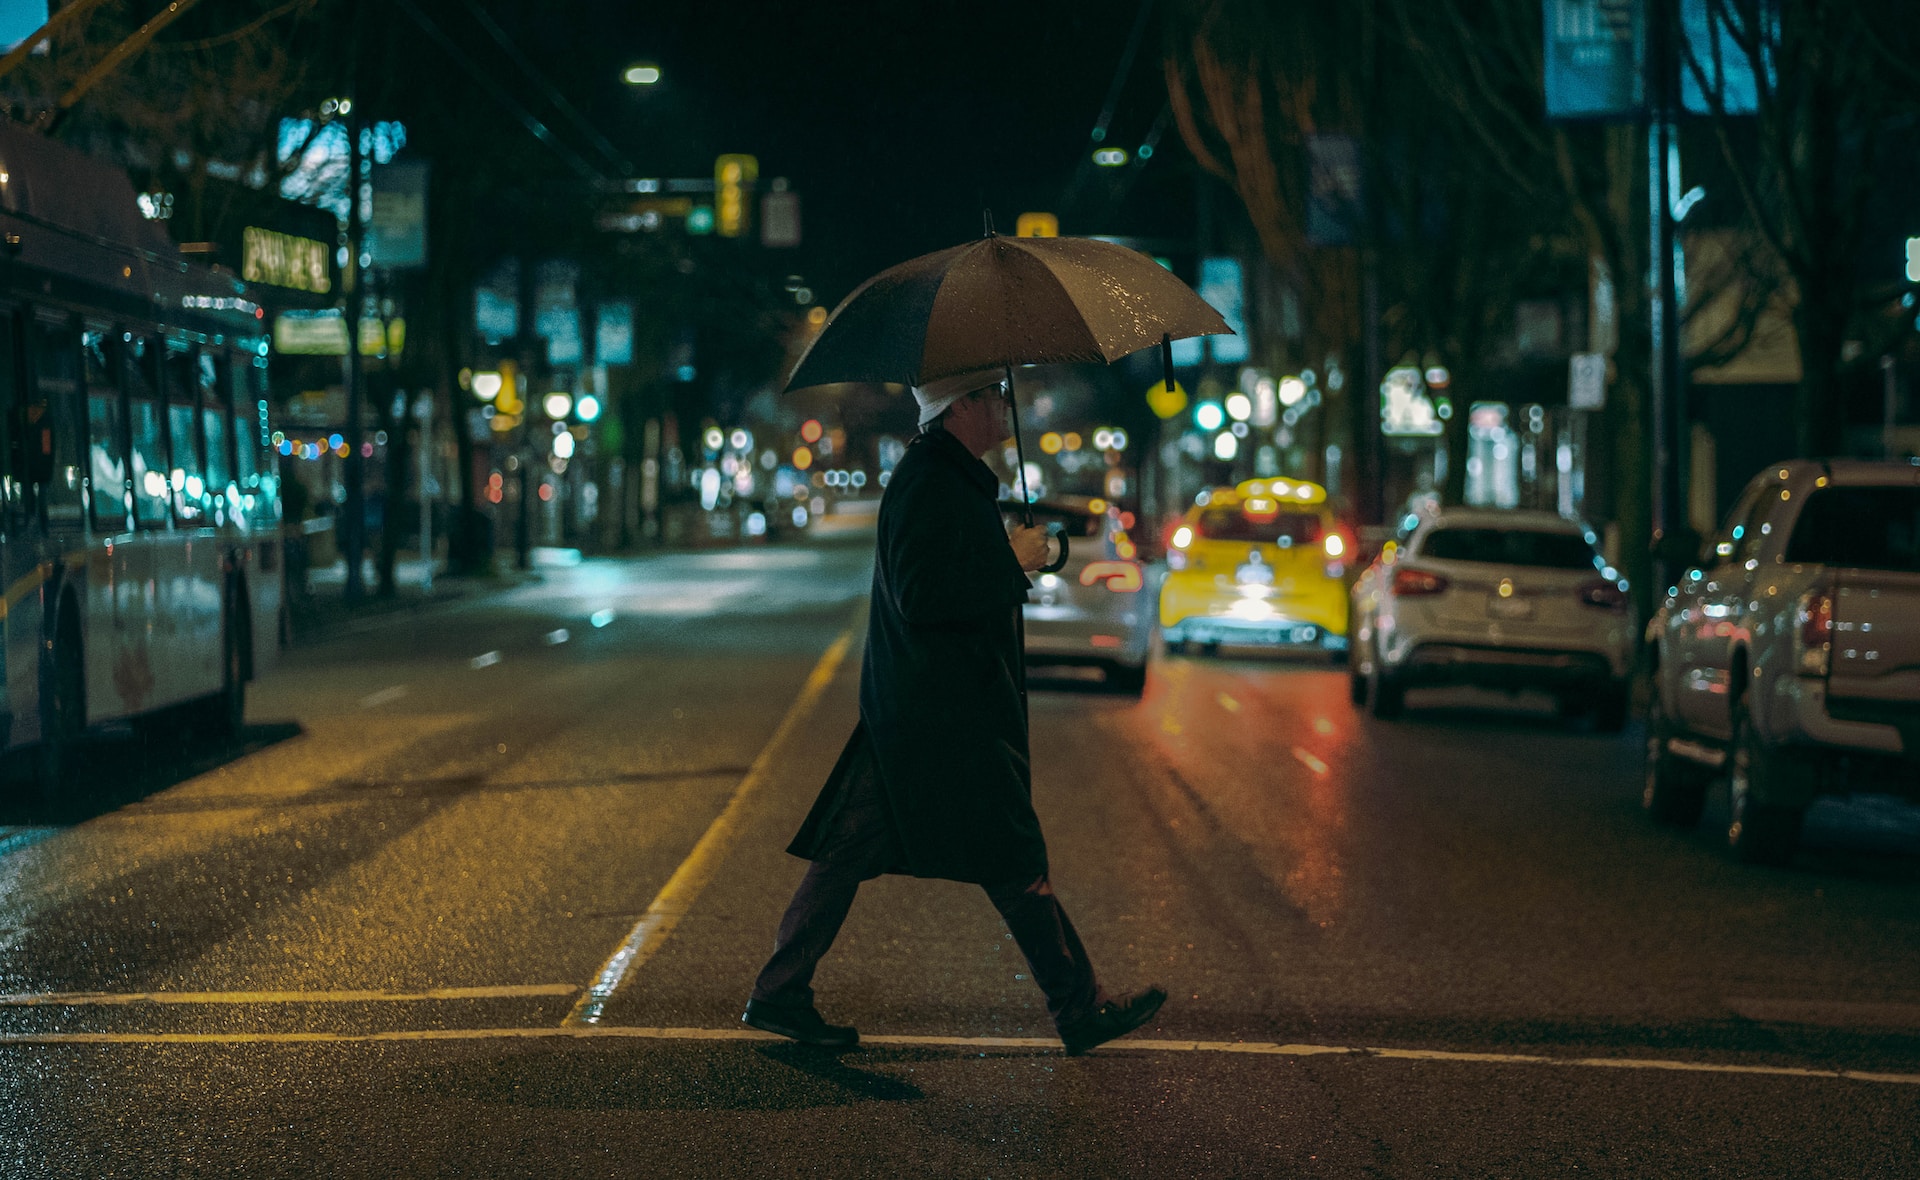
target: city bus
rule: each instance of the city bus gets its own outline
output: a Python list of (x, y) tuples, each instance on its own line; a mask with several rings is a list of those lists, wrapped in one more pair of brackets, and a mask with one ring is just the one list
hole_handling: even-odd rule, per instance
[(233, 730), (243, 721), (246, 683), (268, 667), (279, 645), (283, 579), (277, 470), (267, 435), (267, 319), (253, 289), (226, 271), (186, 261), (157, 224), (141, 216), (133, 187), (123, 171), (0, 120), (0, 522), (0, 685), (0, 750), (30, 752), (44, 800), (69, 791), (73, 752), (92, 729), (186, 707), (212, 726)]

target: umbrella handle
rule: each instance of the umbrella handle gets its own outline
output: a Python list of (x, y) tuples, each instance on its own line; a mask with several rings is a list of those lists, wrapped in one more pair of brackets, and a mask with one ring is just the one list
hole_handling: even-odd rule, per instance
[(1170, 334), (1163, 333), (1160, 348), (1163, 371), (1163, 380), (1165, 389), (1170, 392), (1174, 389), (1175, 381)]
[(1016, 456), (1019, 469), (1017, 474), (1023, 518), (1026, 527), (1033, 527), (1030, 491), (1027, 486), (1023, 446), (1021, 438), (1017, 404), (1014, 394), (1013, 373), (1010, 363), (1005, 368), (1005, 379), (1016, 448)]
[(1064, 524), (1058, 521), (1048, 523), (1047, 533), (1058, 545), (1058, 554), (1053, 561), (1038, 568), (1034, 572), (1044, 574), (1057, 572), (1067, 564), (1070, 556), (1070, 541)]

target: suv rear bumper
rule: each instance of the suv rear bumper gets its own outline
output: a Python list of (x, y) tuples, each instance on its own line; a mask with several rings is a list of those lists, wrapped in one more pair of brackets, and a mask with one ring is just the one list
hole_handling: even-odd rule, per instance
[(1608, 658), (1596, 652), (1513, 648), (1454, 643), (1417, 643), (1403, 662), (1391, 669), (1393, 676), (1407, 686), (1467, 685), (1496, 688), (1599, 688), (1618, 679)]

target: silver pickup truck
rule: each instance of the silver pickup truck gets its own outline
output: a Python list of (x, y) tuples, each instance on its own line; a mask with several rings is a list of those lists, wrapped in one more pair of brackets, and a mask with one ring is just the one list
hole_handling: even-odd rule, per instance
[(1723, 524), (1647, 626), (1654, 672), (1649, 711), (1644, 805), (1655, 818), (1686, 827), (1699, 821), (1708, 784), (1724, 772), (1730, 791), (1728, 846), (1744, 860), (1778, 865), (1792, 858), (1806, 808), (1818, 795), (1857, 792), (1893, 793), (1920, 802), (1920, 459), (1912, 462), (1792, 461), (1768, 469), (1750, 483)]

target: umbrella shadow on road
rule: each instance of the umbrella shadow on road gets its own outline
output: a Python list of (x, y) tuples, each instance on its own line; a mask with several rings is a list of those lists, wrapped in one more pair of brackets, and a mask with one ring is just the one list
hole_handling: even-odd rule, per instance
[(212, 736), (164, 712), (133, 726), (90, 737), (78, 753), (68, 780), (50, 794), (37, 784), (33, 750), (15, 751), (0, 770), (0, 824), (76, 824), (136, 802), (302, 734), (302, 727), (293, 721), (250, 723), (231, 736)]
[(444, 1064), (424, 1070), (399, 1084), (408, 1094), (424, 1090), (499, 1105), (570, 1110), (724, 1110), (779, 1111), (920, 1100), (925, 1093), (909, 1083), (847, 1063), (841, 1054), (788, 1044), (705, 1044), (662, 1042), (637, 1047), (632, 1042), (614, 1046), (545, 1046)]

